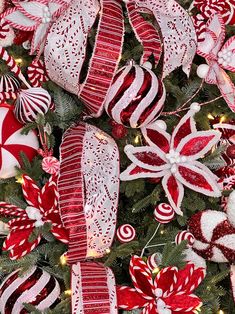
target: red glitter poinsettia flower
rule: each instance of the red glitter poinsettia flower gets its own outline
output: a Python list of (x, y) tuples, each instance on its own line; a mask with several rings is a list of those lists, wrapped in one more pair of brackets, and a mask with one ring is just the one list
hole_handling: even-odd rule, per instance
[[(223, 69), (235, 72), (235, 36), (233, 36), (224, 43), (225, 35), (225, 27), (224, 22), (222, 16), (218, 14), (214, 14), (207, 22), (203, 41), (198, 43), (197, 53), (206, 59), (207, 65), (200, 65), (198, 69), (198, 75), (203, 78), (204, 78), (206, 83), (211, 84), (216, 84), (220, 90), (221, 94), (225, 100), (232, 111), (235, 111), (235, 87), (230, 78)], [(203, 70), (201, 70), (203, 66)]]
[(132, 163), (120, 176), (122, 180), (131, 180), (139, 178), (159, 178), (163, 177), (162, 184), (171, 205), (177, 213), (183, 215), (180, 208), (184, 193), (184, 186), (185, 186), (197, 192), (210, 196), (218, 197), (221, 196), (220, 188), (217, 182), (218, 178), (205, 166), (196, 160), (203, 156), (217, 143), (220, 138), (220, 132), (215, 130), (205, 131), (197, 131), (193, 117), (196, 111), (200, 109), (198, 105), (193, 104), (192, 108), (180, 121), (173, 131), (172, 135), (168, 134), (161, 126), (157, 122), (142, 129), (142, 133), (148, 145), (149, 146), (137, 147), (128, 144), (125, 148), (125, 152)]
[(37, 238), (30, 242), (29, 238), (34, 229), (42, 226), (46, 223), (51, 223), (51, 232), (56, 238), (64, 243), (68, 243), (68, 235), (62, 225), (59, 213), (58, 206), (57, 177), (53, 175), (40, 191), (40, 189), (33, 180), (27, 175), (23, 175), (23, 182), (22, 186), (23, 194), (29, 206), (23, 209), (5, 202), (0, 202), (0, 215), (4, 216), (17, 217), (9, 221), (8, 224), (10, 231), (3, 245), (3, 250), (10, 251), (10, 259), (17, 259), (22, 257), (29, 253), (38, 245), (42, 237), (42, 233), (38, 232)]
[(162, 269), (153, 280), (151, 272), (146, 263), (139, 256), (133, 256), (130, 263), (130, 273), (134, 287), (133, 289), (127, 286), (118, 286), (117, 289), (118, 307), (122, 309), (131, 310), (139, 308), (143, 308), (142, 314), (194, 314), (197, 309), (199, 309), (202, 304), (201, 300), (192, 293), (198, 286), (205, 277), (205, 270), (202, 268), (195, 268), (194, 264), (188, 263), (184, 269), (180, 270), (176, 267), (167, 267)]

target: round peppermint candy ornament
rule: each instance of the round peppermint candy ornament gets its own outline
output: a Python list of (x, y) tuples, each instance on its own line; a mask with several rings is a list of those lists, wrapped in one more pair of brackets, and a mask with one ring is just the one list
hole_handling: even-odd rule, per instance
[(181, 243), (182, 241), (187, 240), (188, 244), (188, 246), (192, 246), (194, 243), (195, 239), (192, 233), (191, 233), (187, 231), (182, 231), (178, 233), (175, 238), (175, 242), (177, 245)]
[(155, 74), (152, 70), (147, 67), (136, 65), (129, 65), (120, 69), (115, 76), (112, 84), (108, 92), (105, 103), (105, 107), (106, 111), (111, 118), (119, 124), (122, 124), (128, 127), (135, 128), (143, 127), (156, 120), (162, 110), (165, 99), (165, 89), (162, 82)]
[(133, 240), (134, 240), (135, 236), (136, 236), (136, 232), (134, 228), (134, 227), (129, 224), (125, 224), (123, 225), (122, 225), (118, 228), (116, 233), (118, 240), (122, 243), (127, 243)]
[(157, 221), (162, 224), (166, 224), (173, 220), (174, 218), (175, 213), (173, 209), (170, 205), (165, 203), (161, 203), (155, 208), (154, 212), (154, 216)]
[(27, 303), (31, 304), (41, 311), (45, 310), (54, 304), (60, 294), (60, 287), (58, 281), (51, 275), (45, 271), (38, 267), (34, 266), (26, 275), (22, 276), (18, 276), (19, 270), (12, 272), (2, 283), (0, 287), (0, 314), (6, 314), (13, 313), (15, 314), (28, 313), (24, 308), (23, 303)]
[(0, 77), (0, 92), (14, 92), (18, 91), (19, 87), (20, 87), (20, 83), (17, 79), (16, 77), (9, 73), (6, 73)]
[(20, 156), (20, 152), (24, 152), (30, 161), (37, 153), (38, 145), (38, 140), (36, 135), (32, 130), (26, 135), (22, 135), (21, 133), (23, 125), (19, 122), (18, 122), (13, 113), (12, 107), (4, 104), (0, 105), (0, 178), (3, 179), (12, 177), (16, 175), (15, 167), (19, 166)]

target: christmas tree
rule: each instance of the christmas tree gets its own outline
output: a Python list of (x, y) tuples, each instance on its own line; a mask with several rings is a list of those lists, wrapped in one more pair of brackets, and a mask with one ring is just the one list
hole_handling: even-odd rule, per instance
[(234, 1), (206, 0), (83, 0), (37, 0), (22, 1), (10, 0), (1, 3), (0, 26), (0, 120), (1, 124), (0, 135), (0, 308), (1, 314), (36, 313), (59, 314), (63, 313), (108, 314), (122, 313), (191, 314), (235, 313), (235, 193), (235, 101), (234, 74), (235, 70)]

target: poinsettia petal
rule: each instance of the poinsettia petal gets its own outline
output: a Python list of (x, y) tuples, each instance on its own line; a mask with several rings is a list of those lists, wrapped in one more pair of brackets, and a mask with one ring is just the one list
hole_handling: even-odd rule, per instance
[(176, 180), (174, 176), (169, 172), (163, 177), (162, 184), (164, 190), (166, 194), (170, 204), (173, 208), (177, 214), (182, 215), (183, 213), (180, 208), (183, 199), (184, 193), (184, 188), (182, 184), (177, 180)]
[(40, 194), (40, 190), (35, 181), (28, 176), (27, 175), (23, 175), (23, 180), (22, 189), (24, 197), (28, 204), (31, 206), (38, 208), (39, 204), (38, 199)]
[(212, 54), (216, 56), (221, 48), (224, 41), (225, 35), (225, 27), (223, 19), (221, 15), (219, 14), (213, 14), (209, 20), (208, 20), (205, 33), (204, 32), (205, 40), (203, 41), (198, 43), (197, 53), (202, 56), (206, 58), (207, 58)]
[(33, 227), (31, 228), (14, 231), (10, 231), (10, 232), (6, 238), (3, 245), (3, 250), (10, 250), (15, 247), (21, 246), (22, 245), (26, 242), (28, 242), (28, 238), (34, 229)]
[(147, 306), (143, 309), (142, 314), (158, 314), (157, 308), (155, 300), (153, 302), (149, 302)]
[(158, 171), (153, 171), (142, 168), (132, 163), (131, 165), (127, 167), (127, 169), (120, 174), (120, 179), (123, 181), (127, 181), (136, 179), (141, 178), (158, 178), (162, 177), (166, 174), (166, 170)]
[(32, 251), (37, 247), (41, 240), (41, 235), (39, 235), (34, 241), (30, 242), (27, 241), (23, 244), (19, 246), (14, 247), (11, 251), (10, 249), (10, 259), (14, 260), (17, 259), (21, 258), (26, 255), (30, 253)]
[(47, 5), (43, 4), (43, 1), (32, 1), (28, 2), (24, 1), (18, 2), (20, 1), (14, 1), (14, 3), (17, 9), (23, 14), (31, 19), (35, 21), (40, 22), (43, 17), (45, 7), (46, 9), (47, 7)]
[(0, 202), (0, 215), (4, 216), (13, 217), (24, 217), (25, 215), (25, 210), (18, 207), (14, 205), (4, 202)]
[(55, 176), (51, 176), (47, 183), (44, 185), (40, 192), (39, 203), (39, 207), (41, 211), (41, 212), (46, 213), (52, 209), (57, 207), (58, 201), (57, 181), (57, 179)]
[(63, 243), (67, 244), (69, 239), (68, 233), (66, 229), (61, 225), (57, 226), (53, 226), (51, 230), (51, 232), (57, 239)]
[(20, 218), (13, 219), (8, 222), (9, 227), (11, 231), (24, 229), (33, 228), (34, 226), (34, 220), (30, 220), (26, 214), (24, 218), (20, 217)]
[(162, 295), (159, 295), (160, 297), (163, 296), (163, 297), (167, 295), (172, 292), (177, 279), (177, 275), (178, 271), (177, 267), (165, 267), (159, 272), (155, 278), (154, 282), (155, 290), (158, 289), (162, 290)]
[(216, 72), (217, 81), (217, 85), (220, 90), (221, 94), (229, 107), (234, 113), (235, 111), (235, 87), (233, 83), (230, 78), (223, 69), (218, 66)]
[(219, 140), (221, 136), (221, 132), (212, 130), (210, 131), (198, 131), (189, 135), (182, 139), (178, 146), (176, 150), (177, 151), (183, 156), (186, 156), (189, 161), (191, 160), (195, 160), (201, 157), (209, 151)]
[(165, 153), (169, 152), (170, 144), (170, 136), (166, 131), (159, 127), (157, 123), (156, 122), (152, 124), (151, 124), (146, 127), (141, 128), (141, 131), (147, 143), (151, 146), (156, 146), (160, 149)]
[(218, 63), (214, 61), (210, 61), (209, 59), (208, 63), (209, 67), (209, 70), (205, 78), (205, 82), (209, 84), (217, 84), (217, 80), (216, 69), (218, 67)]
[(167, 169), (170, 167), (167, 163), (166, 157), (160, 149), (156, 147), (145, 146), (141, 147), (135, 147), (131, 145), (126, 145), (125, 150), (125, 152), (129, 159), (136, 165), (142, 168), (153, 171), (158, 171), (162, 170)]
[(119, 308), (129, 310), (140, 308), (147, 306), (147, 305), (149, 301), (145, 299), (133, 288), (131, 288), (127, 286), (117, 286), (116, 293), (117, 291), (117, 303)]
[(46, 39), (47, 32), (48, 32), (50, 27), (50, 23), (43, 23), (39, 25), (38, 26), (34, 33), (31, 44), (31, 48), (30, 52), (31, 56), (35, 51), (42, 51), (42, 49), (44, 46)]
[(191, 263), (187, 263), (184, 269), (179, 270), (179, 271), (177, 275), (177, 281), (174, 287), (174, 291), (183, 292), (186, 294), (190, 294), (192, 292), (197, 288), (204, 278), (205, 276), (205, 269), (203, 268), (196, 268), (195, 270), (195, 265)]
[(171, 144), (171, 148), (174, 149), (177, 147), (181, 140), (187, 136), (188, 135), (197, 131), (195, 122), (193, 118), (195, 112), (191, 110), (189, 110), (189, 112), (181, 118), (181, 119), (175, 128), (172, 133)]
[(183, 294), (179, 293), (180, 294), (173, 294), (164, 298), (164, 302), (169, 306), (172, 311), (177, 311), (177, 313), (181, 311), (184, 313), (183, 310), (186, 313), (190, 311), (195, 310), (202, 305), (201, 299), (197, 297), (198, 296), (192, 294), (190, 295)]
[(32, 31), (35, 29), (36, 29), (38, 23), (27, 17), (18, 10), (16, 9), (8, 9), (4, 14), (4, 18), (9, 24), (11, 26), (17, 29), (23, 29), (26, 31)]
[(137, 291), (141, 296), (147, 300), (152, 300), (154, 297), (154, 286), (152, 276), (152, 274), (146, 263), (143, 261), (141, 257), (136, 256), (132, 256), (129, 269), (130, 275), (134, 286)]
[(206, 172), (192, 164), (188, 164), (184, 163), (185, 164), (178, 164), (177, 171), (174, 175), (176, 179), (180, 181), (182, 184), (195, 191), (209, 196), (217, 197), (221, 196), (221, 192), (217, 183), (215, 180), (213, 175), (209, 175), (209, 172)]

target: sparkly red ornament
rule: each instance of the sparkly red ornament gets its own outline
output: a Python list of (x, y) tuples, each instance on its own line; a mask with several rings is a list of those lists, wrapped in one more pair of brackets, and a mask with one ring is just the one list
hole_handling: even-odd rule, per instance
[(233, 159), (235, 158), (235, 144), (228, 146), (228, 149), (227, 147), (226, 152), (228, 156), (229, 157)]
[(121, 139), (125, 137), (127, 134), (127, 130), (125, 126), (121, 124), (114, 123), (112, 129), (112, 136), (117, 139)]
[(201, 212), (197, 213), (190, 218), (188, 226), (190, 232), (195, 236), (195, 241), (192, 247), (195, 252), (204, 258), (218, 263), (223, 262), (235, 262), (235, 228), (230, 222), (226, 213), (213, 210), (206, 210)]
[(163, 107), (165, 99), (165, 89), (162, 82), (148, 67), (136, 65), (129, 65), (120, 69), (114, 78), (113, 83), (108, 91), (105, 103), (105, 107), (107, 114), (115, 120), (118, 124), (122, 124), (128, 127), (135, 128), (143, 127), (156, 120)]
[(24, 307), (23, 303), (28, 303), (36, 307), (38, 310), (43, 311), (53, 305), (59, 296), (60, 294), (60, 287), (58, 282), (53, 276), (42, 269), (34, 266), (34, 267), (22, 277), (21, 274), (19, 277), (19, 270), (12, 272), (2, 283), (0, 287), (0, 313), (3, 314), (21, 314), (28, 313)]

